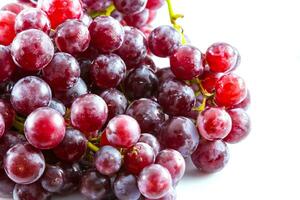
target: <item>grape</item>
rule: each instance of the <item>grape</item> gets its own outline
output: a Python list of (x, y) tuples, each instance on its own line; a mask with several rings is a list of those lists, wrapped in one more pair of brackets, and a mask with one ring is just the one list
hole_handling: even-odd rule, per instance
[(89, 27), (89, 29), (91, 36), (92, 40), (91, 41), (93, 46), (95, 47), (102, 52), (108, 53), (116, 50), (121, 47), (122, 44), (124, 39), (124, 30), (122, 26), (118, 21), (113, 18), (109, 16), (100, 16), (94, 19), (94, 20)]
[(159, 104), (149, 99), (141, 98), (143, 99), (136, 100), (131, 103), (127, 109), (126, 112), (127, 115), (131, 116), (137, 120), (140, 126), (142, 132), (149, 132), (155, 134), (158, 132), (161, 125), (165, 120), (165, 115), (162, 110), (162, 109)]
[(139, 142), (137, 143), (126, 151), (124, 158), (124, 166), (127, 172), (137, 175), (147, 166), (154, 163), (155, 159), (155, 154), (151, 146), (147, 144), (142, 142)]
[(149, 17), (150, 14), (148, 9), (144, 9), (144, 10), (138, 13), (127, 15), (124, 16), (124, 19), (126, 23), (128, 26), (132, 26), (138, 28), (145, 26), (147, 24)]
[(23, 4), (12, 2), (14, 3), (9, 3), (3, 6), (0, 10), (3, 10), (12, 12), (16, 14), (19, 14), (22, 10), (26, 8)]
[(95, 155), (95, 164), (97, 171), (104, 175), (110, 176), (116, 173), (120, 170), (122, 163), (122, 156), (120, 152), (115, 148), (111, 146), (103, 146)]
[(139, 138), (141, 133), (139, 125), (137, 121), (133, 118), (127, 115), (118, 115), (110, 120), (105, 131), (106, 131), (106, 135), (108, 142), (114, 146), (122, 148), (128, 148), (132, 146), (137, 142)]
[(195, 166), (204, 172), (211, 173), (216, 172), (222, 169), (228, 162), (229, 158), (229, 154), (228, 149), (226, 145), (223, 141), (219, 140), (213, 141), (208, 141), (202, 140), (199, 144), (196, 150), (192, 155), (191, 157), (193, 162)]
[(15, 21), (16, 15), (15, 13), (8, 11), (4, 11), (0, 10), (0, 45), (4, 45), (6, 46), (11, 44), (11, 43), (14, 39), (16, 35), (14, 28)]
[(141, 194), (138, 188), (137, 184), (137, 180), (135, 176), (131, 174), (119, 174), (115, 180), (113, 186), (114, 192), (116, 196), (119, 200), (137, 200), (140, 198)]
[(201, 77), (201, 84), (204, 89), (209, 93), (213, 93), (215, 90), (216, 84), (219, 79), (225, 74), (221, 73), (216, 73), (208, 71), (205, 71)]
[(163, 82), (160, 86), (158, 93), (158, 101), (159, 103), (167, 114), (181, 116), (179, 115), (184, 115), (190, 111), (191, 111), (194, 106), (196, 102), (196, 100), (194, 92), (190, 87), (183, 82), (177, 80), (167, 79), (167, 81)]
[(172, 186), (172, 179), (170, 174), (168, 170), (160, 165), (157, 164), (153, 164), (149, 166), (144, 168), (140, 174), (138, 178), (138, 186), (141, 193), (147, 198), (154, 199), (158, 199), (166, 195), (171, 188)]
[(146, 66), (152, 70), (153, 72), (157, 72), (157, 67), (155, 63), (151, 57), (152, 56), (147, 55), (140, 63), (134, 66), (130, 66), (129, 68), (138, 68), (140, 66)]
[(149, 9), (154, 10), (158, 9), (164, 5), (165, 1), (163, 0), (148, 0), (146, 7)]
[(156, 28), (152, 31), (149, 37), (148, 42), (149, 47), (152, 53), (157, 56), (162, 57), (167, 57), (173, 55), (180, 46), (181, 44), (181, 35), (172, 27), (167, 25), (163, 25)]
[(27, 118), (24, 125), (24, 132), (27, 139), (30, 144), (39, 149), (51, 149), (55, 147), (63, 141), (65, 134), (65, 123), (64, 119), (59, 112), (51, 108), (47, 107), (41, 107), (32, 112)]
[(156, 137), (152, 135), (147, 133), (143, 133), (138, 141), (139, 142), (145, 143), (152, 147), (152, 148), (154, 152), (155, 156), (159, 153), (160, 149), (160, 145)]
[(222, 77), (217, 81), (216, 86), (215, 102), (220, 106), (230, 107), (242, 102), (246, 97), (247, 95), (247, 89), (244, 80), (240, 77), (234, 74), (227, 74)]
[(250, 91), (248, 89), (247, 91), (247, 95), (244, 100), (240, 102), (240, 103), (233, 106), (230, 108), (241, 108), (245, 110), (247, 110), (250, 105), (251, 101)]
[(39, 0), (38, 3), (38, 8), (42, 9), (48, 16), (50, 20), (51, 24), (51, 27), (54, 29), (59, 25), (65, 21), (69, 19), (79, 19), (83, 12), (80, 0)]
[(115, 10), (111, 13), (111, 17), (112, 17), (121, 23), (123, 19), (123, 14), (117, 10)]
[(149, 67), (145, 66), (141, 66), (141, 67), (135, 69), (129, 72), (127, 76), (124, 81), (125, 95), (130, 99), (137, 99), (145, 97), (145, 98), (149, 98), (155, 95), (157, 91), (158, 87), (158, 80), (155, 74)]
[[(172, 187), (166, 195), (158, 199), (155, 199), (156, 200), (176, 200), (176, 192), (174, 188)], [(145, 200), (155, 200), (153, 199), (151, 199), (145, 198)]]
[(63, 187), (64, 183), (65, 176), (64, 172), (62, 168), (58, 166), (54, 166), (48, 165), (46, 168), (44, 173), (40, 180), (42, 188), (45, 190), (52, 193), (56, 193), (61, 191)]
[(175, 79), (175, 76), (172, 71), (171, 68), (167, 67), (168, 68), (163, 68), (158, 70), (156, 73), (157, 78), (159, 79), (159, 83), (161, 84), (165, 82), (169, 79)]
[(93, 62), (93, 64), (91, 68), (91, 75), (93, 78), (96, 85), (100, 88), (104, 89), (117, 87), (125, 77), (126, 70), (126, 66), (124, 62), (118, 55), (114, 54), (108, 54), (106, 55), (99, 55)]
[(108, 194), (109, 195), (111, 187), (110, 184), (110, 179), (107, 177), (102, 175), (95, 171), (88, 171), (82, 176), (81, 181), (80, 191), (82, 195), (88, 199), (92, 200), (103, 199), (107, 199)]
[(95, 0), (97, 1), (93, 0), (82, 0), (83, 6), (88, 12), (97, 12), (106, 10), (112, 3), (112, 0)]
[(158, 135), (158, 139), (160, 143), (163, 148), (168, 148), (173, 149), (179, 151), (182, 155), (183, 157), (187, 157), (191, 155), (195, 150), (197, 147), (200, 138), (197, 129), (194, 124), (190, 119), (183, 117), (172, 117), (165, 122), (163, 123)]
[(117, 10), (124, 14), (134, 14), (142, 11), (146, 6), (147, 0), (114, 0), (114, 4)]
[(5, 127), (6, 129), (5, 124), (4, 117), (0, 114), (0, 139), (2, 137), (5, 131)]
[(230, 132), (224, 139), (225, 142), (230, 143), (235, 143), (239, 142), (245, 138), (246, 137), (247, 137), (250, 131), (251, 125), (250, 119), (246, 112), (242, 109), (240, 108), (236, 108), (238, 109), (232, 109), (227, 111), (230, 116), (232, 120), (232, 128)]
[(172, 72), (173, 72), (178, 79), (186, 80), (190, 80), (199, 76), (203, 73), (204, 69), (202, 65), (202, 61), (201, 54), (200, 50), (192, 46), (188, 45), (184, 45), (180, 47), (179, 47), (175, 53), (170, 58), (170, 63)]
[(67, 107), (71, 106), (71, 105), (74, 101), (76, 99), (80, 96), (84, 95), (88, 93), (88, 90), (87, 86), (84, 81), (80, 78), (79, 78), (75, 85), (71, 88), (66, 91), (67, 92), (62, 92), (54, 91), (54, 96), (58, 99), (63, 102), (63, 104), (67, 106)]
[(52, 96), (51, 90), (47, 83), (45, 82), (41, 79), (37, 77), (33, 76), (28, 76), (26, 77), (21, 79), (15, 84), (11, 93), (11, 103), (14, 109), (19, 113), (23, 115), (27, 115), (39, 107), (48, 106)]
[(109, 89), (104, 91), (100, 94), (100, 95), (106, 103), (108, 107), (108, 121), (114, 117), (121, 114), (124, 114), (126, 110), (128, 103), (127, 99), (126, 98), (123, 93), (116, 89)]
[(230, 45), (225, 43), (215, 43), (208, 48), (206, 54), (206, 60), (210, 70), (214, 72), (225, 72), (230, 70), (236, 66), (237, 64), (238, 59), (239, 55), (236, 49)]
[(16, 200), (49, 200), (50, 198), (50, 193), (46, 192), (41, 186), (40, 183), (36, 182), (28, 185), (24, 185), (16, 184), (13, 191), (13, 199)]
[(104, 100), (100, 97), (96, 95), (92, 94), (87, 94), (77, 98), (73, 103), (71, 109), (71, 124), (76, 128), (84, 132), (92, 132), (98, 130), (100, 130), (105, 123), (107, 119), (108, 112), (108, 108)]
[(59, 163), (58, 166), (63, 170), (64, 174), (64, 183), (62, 189), (58, 192), (61, 194), (71, 193), (75, 191), (79, 188), (80, 180), (80, 179), (82, 175), (82, 171), (79, 165), (76, 163), (71, 164), (67, 163)]
[(93, 20), (91, 16), (86, 13), (85, 13), (81, 16), (80, 20), (85, 26), (89, 27)]
[(57, 27), (55, 32), (54, 39), (56, 45), (59, 50), (73, 55), (84, 52), (89, 46), (91, 38), (89, 32), (88, 27), (78, 20), (68, 20)]
[(1, 170), (0, 173), (0, 198), (11, 198), (13, 193), (13, 191), (15, 184), (12, 180), (7, 177), (7, 175), (6, 175), (4, 170)]
[(41, 69), (48, 65), (52, 59), (54, 54), (54, 47), (52, 42), (48, 35), (43, 32), (39, 30), (34, 29), (30, 29), (22, 32), (17, 35), (13, 41), (11, 45), (11, 53), (14, 60), (17, 65), (22, 68), (29, 71), (36, 71)]
[(69, 127), (66, 131), (65, 136), (61, 143), (53, 149), (54, 152), (57, 158), (64, 161), (71, 162), (79, 161), (85, 154), (87, 149), (87, 142), (88, 142), (84, 135), (79, 131), (75, 129)]
[(67, 53), (62, 53), (58, 52), (60, 53), (55, 53), (53, 58), (51, 62), (42, 70), (42, 76), (45, 81), (50, 85), (53, 90), (62, 91), (66, 91), (74, 86), (78, 80), (80, 76), (80, 68), (79, 64), (75, 58), (69, 54)]
[(66, 114), (66, 108), (62, 102), (56, 99), (52, 99), (49, 104), (49, 107), (57, 111), (63, 116)]
[(47, 16), (42, 10), (35, 8), (28, 8), (23, 10), (17, 15), (15, 23), (15, 29), (16, 33), (19, 33), (25, 30), (32, 29), (37, 29), (42, 31), (48, 34), (50, 33), (51, 25), (50, 27), (50, 22)]
[(45, 161), (42, 153), (27, 143), (23, 144), (17, 144), (8, 150), (4, 158), (4, 168), (6, 173), (10, 179), (19, 184), (29, 184), (34, 182), (38, 180), (42, 175), (45, 169)]
[(6, 81), (11, 78), (14, 72), (15, 72), (16, 66), (14, 63), (10, 54), (10, 50), (9, 47), (1, 45), (0, 46), (0, 68), (1, 66), (0, 75), (0, 82), (2, 83)]
[(208, 108), (199, 114), (197, 121), (197, 126), (200, 133), (205, 139), (210, 140), (216, 140), (225, 138), (229, 133), (232, 127), (232, 121), (229, 114), (223, 109), (221, 108)]
[(159, 164), (164, 167), (169, 171), (173, 181), (173, 184), (177, 184), (183, 176), (185, 171), (186, 166), (185, 161), (181, 154), (177, 151), (172, 149), (166, 149), (162, 151), (157, 155), (155, 163), (158, 164)]
[(123, 59), (127, 66), (133, 66), (141, 62), (147, 55), (147, 42), (145, 37), (142, 32), (135, 28), (129, 27), (124, 27), (125, 33), (124, 40), (122, 46), (115, 52)]

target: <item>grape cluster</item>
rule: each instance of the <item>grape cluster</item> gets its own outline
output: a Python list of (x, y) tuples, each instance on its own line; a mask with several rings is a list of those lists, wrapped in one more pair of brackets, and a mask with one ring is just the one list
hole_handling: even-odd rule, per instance
[[(207, 173), (217, 172), (225, 166), (229, 158), (227, 143), (238, 143), (250, 133), (250, 119), (246, 112), (250, 102), (250, 94), (243, 79), (234, 73), (240, 62), (240, 55), (236, 48), (226, 43), (216, 43), (211, 45), (204, 54), (199, 49), (187, 42), (182, 29), (175, 21), (180, 15), (173, 13), (170, 0), (166, 1), (169, 8), (172, 27), (166, 24), (153, 29), (151, 23), (159, 9), (165, 4), (164, 0), (20, 0), (19, 2), (7, 4), (0, 11), (0, 197), (11, 197), (15, 200), (43, 200), (50, 199), (52, 195), (62, 195), (78, 191), (87, 199), (93, 200), (108, 199), (131, 200), (176, 200), (175, 187), (184, 175), (186, 166), (185, 159), (191, 158), (196, 168)], [(169, 60), (171, 66), (159, 69), (153, 59), (154, 55)]]

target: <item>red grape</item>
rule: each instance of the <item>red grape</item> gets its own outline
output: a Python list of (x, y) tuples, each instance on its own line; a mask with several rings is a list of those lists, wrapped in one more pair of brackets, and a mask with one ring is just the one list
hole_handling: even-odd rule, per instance
[(16, 64), (20, 67), (26, 70), (31, 71), (36, 71), (41, 69), (48, 65), (52, 59), (54, 54), (54, 47), (52, 42), (48, 35), (41, 31), (36, 29), (29, 29), (19, 33), (13, 41), (11, 45), (11, 50), (12, 56)]
[(80, 20), (85, 26), (89, 27), (93, 20), (91, 16), (86, 13), (85, 13), (81, 16)]
[(140, 12), (145, 8), (147, 1), (148, 0), (114, 0), (114, 4), (117, 10), (124, 14), (134, 14)]
[(0, 46), (0, 81), (1, 83), (6, 81), (11, 78), (11, 77), (15, 71), (16, 67), (15, 63), (14, 63), (10, 53), (10, 51), (9, 47), (1, 45)]
[(66, 91), (74, 86), (78, 80), (80, 76), (80, 68), (79, 64), (76, 59), (72, 56), (70, 54), (66, 53), (58, 52), (60, 53), (55, 53), (53, 58), (51, 62), (42, 70), (42, 76), (45, 81), (50, 85), (53, 90), (62, 91)]
[(198, 146), (196, 150), (192, 155), (191, 157), (193, 162), (195, 166), (204, 172), (211, 173), (216, 172), (222, 169), (228, 162), (229, 158), (229, 154), (227, 146), (224, 142), (220, 140), (212, 141), (208, 141), (202, 140)]
[(127, 15), (124, 16), (124, 19), (127, 25), (130, 26), (136, 27), (138, 28), (142, 27), (146, 25), (148, 21), (150, 13), (149, 14), (149, 9), (144, 9), (144, 10), (138, 13)]
[(5, 198), (12, 198), (14, 188), (15, 184), (6, 174), (4, 170), (1, 170), (0, 173), (0, 197)]
[(156, 73), (157, 78), (159, 79), (159, 83), (161, 84), (165, 82), (169, 79), (175, 79), (175, 76), (172, 71), (170, 67), (166, 67), (168, 68), (163, 68), (158, 70)]
[(203, 75), (202, 75), (200, 79), (201, 79), (201, 83), (203, 88), (209, 93), (213, 93), (215, 90), (216, 84), (219, 79), (225, 74), (221, 73), (216, 73), (208, 71), (205, 71)]
[(79, 19), (83, 12), (80, 0), (39, 0), (38, 3), (38, 7), (44, 11), (48, 16), (51, 22), (51, 27), (54, 29), (60, 24), (69, 19)]
[(180, 46), (181, 44), (181, 35), (172, 27), (167, 25), (163, 25), (156, 28), (152, 31), (149, 37), (148, 41), (149, 47), (152, 53), (157, 56), (162, 57), (167, 57), (173, 55)]
[(160, 165), (156, 164), (153, 164), (149, 166), (144, 168), (140, 174), (138, 180), (138, 186), (141, 193), (147, 198), (153, 199), (157, 199), (162, 197), (166, 195), (168, 193), (172, 186), (172, 179), (170, 174), (168, 170)]
[(95, 47), (102, 52), (109, 53), (107, 52), (112, 52), (120, 48), (123, 42), (124, 38), (124, 30), (122, 26), (118, 21), (113, 18), (109, 16), (100, 16), (96, 18), (95, 18), (93, 22), (90, 24), (89, 29), (91, 36), (92, 40), (91, 41), (93, 46)]
[(122, 148), (128, 148), (134, 145), (138, 140), (140, 136), (141, 132), (138, 122), (133, 118), (127, 115), (118, 115), (110, 120), (107, 126), (106, 131), (106, 135), (108, 142), (114, 146)]
[(49, 34), (51, 28), (50, 23), (50, 22), (47, 16), (42, 10), (35, 8), (28, 8), (26, 9), (25, 9), (17, 15), (15, 23), (15, 29), (16, 33), (19, 33), (25, 30), (32, 29), (37, 29)]
[(5, 125), (5, 121), (3, 116), (2, 115), (1, 113), (0, 116), (0, 138), (3, 136), (6, 128)]
[(217, 105), (221, 106), (230, 107), (235, 105), (241, 102), (246, 98), (247, 94), (247, 89), (244, 80), (240, 77), (234, 74), (227, 74), (222, 77), (218, 80), (216, 84), (216, 89), (215, 100), (217, 104)]
[(49, 200), (51, 195), (42, 188), (39, 182), (35, 182), (37, 183), (34, 183), (26, 185), (16, 184), (14, 188), (13, 195), (13, 199), (16, 200)]
[(157, 155), (159, 153), (160, 149), (160, 145), (156, 137), (151, 134), (145, 133), (143, 133), (138, 141), (139, 142), (145, 143), (152, 147), (153, 150), (155, 155)]
[(136, 200), (140, 199), (141, 194), (138, 188), (137, 184), (137, 180), (135, 176), (131, 174), (119, 174), (116, 178), (113, 185), (113, 189), (115, 194), (118, 199), (123, 200)]
[(104, 100), (100, 97), (96, 95), (92, 94), (87, 94), (77, 98), (73, 103), (71, 107), (71, 124), (76, 128), (84, 132), (92, 132), (101, 129), (105, 123), (107, 119), (108, 112), (108, 108)]
[(28, 76), (26, 77), (21, 79), (15, 84), (11, 93), (11, 103), (14, 109), (19, 113), (23, 115), (27, 115), (29, 114), (36, 109), (40, 107), (48, 106), (52, 96), (51, 90), (47, 83), (45, 82), (41, 79), (37, 77), (33, 76)]
[(64, 138), (66, 129), (64, 119), (59, 112), (51, 108), (47, 107), (43, 107), (37, 109), (30, 114), (27, 118), (24, 125), (24, 132), (27, 139), (30, 144), (39, 149), (51, 149), (55, 147), (62, 142)]
[(154, 10), (158, 9), (164, 5), (165, 1), (166, 0), (148, 0), (146, 7), (149, 9)]
[(0, 9), (3, 10), (4, 10), (12, 12), (16, 14), (19, 14), (22, 10), (26, 8), (26, 6), (22, 5), (24, 4), (18, 3), (12, 2), (14, 3), (9, 3), (5, 5)]
[(66, 114), (66, 108), (62, 102), (56, 99), (52, 99), (49, 104), (49, 107), (57, 111), (63, 116)]
[(63, 52), (69, 53), (73, 55), (84, 52), (89, 46), (91, 38), (88, 28), (88, 27), (78, 20), (68, 20), (57, 27), (55, 32), (54, 39), (58, 49)]
[(232, 108), (241, 108), (245, 110), (247, 110), (249, 108), (251, 101), (250, 91), (248, 89), (247, 91), (247, 95), (245, 99), (239, 103), (231, 107)]
[(76, 191), (79, 188), (81, 176), (82, 176), (82, 171), (79, 165), (80, 164), (74, 163), (73, 164), (67, 163), (58, 163), (58, 166), (63, 170), (64, 174), (64, 182), (63, 186), (59, 192), (61, 194), (71, 193)]
[(176, 197), (176, 192), (174, 188), (172, 187), (167, 194), (162, 197), (158, 199), (153, 199), (145, 198), (145, 200), (174, 200), (178, 199)]
[(31, 146), (31, 145), (27, 143), (25, 144), (17, 144), (8, 150), (5, 156), (4, 161), (4, 168), (7, 175), (11, 179), (16, 183), (21, 184), (29, 184), (34, 182), (38, 180), (42, 175), (45, 169), (45, 161), (43, 155), (40, 150), (38, 150)]
[(106, 10), (111, 4), (112, 2), (112, 0), (99, 0), (101, 1), (97, 0), (96, 1), (94, 0), (82, 0), (83, 6), (88, 12), (97, 12)]
[(40, 180), (41, 184), (41, 185), (43, 188), (45, 190), (49, 192), (55, 193), (60, 192), (63, 187), (64, 183), (65, 176), (64, 172), (62, 168), (58, 166), (54, 166), (48, 165), (46, 168), (44, 173)]
[(10, 45), (11, 43), (14, 39), (16, 35), (14, 27), (15, 23), (16, 14), (12, 12), (8, 11), (1, 11), (0, 9), (0, 45)]

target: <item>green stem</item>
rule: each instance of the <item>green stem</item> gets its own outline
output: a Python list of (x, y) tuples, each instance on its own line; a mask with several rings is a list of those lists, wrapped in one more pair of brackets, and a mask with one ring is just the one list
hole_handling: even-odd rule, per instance
[(90, 142), (88, 142), (88, 148), (93, 151), (96, 152), (100, 149), (100, 148)]
[(111, 14), (115, 9), (115, 7), (113, 3), (108, 7), (107, 8), (107, 9), (103, 11), (98, 11), (90, 13), (90, 15), (93, 19), (99, 16), (110, 16)]

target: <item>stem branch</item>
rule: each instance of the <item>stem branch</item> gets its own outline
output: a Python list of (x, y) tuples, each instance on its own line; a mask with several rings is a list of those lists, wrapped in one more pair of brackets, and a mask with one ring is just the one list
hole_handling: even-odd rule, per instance
[(88, 148), (93, 151), (96, 152), (100, 149), (100, 148), (90, 142), (88, 142)]

